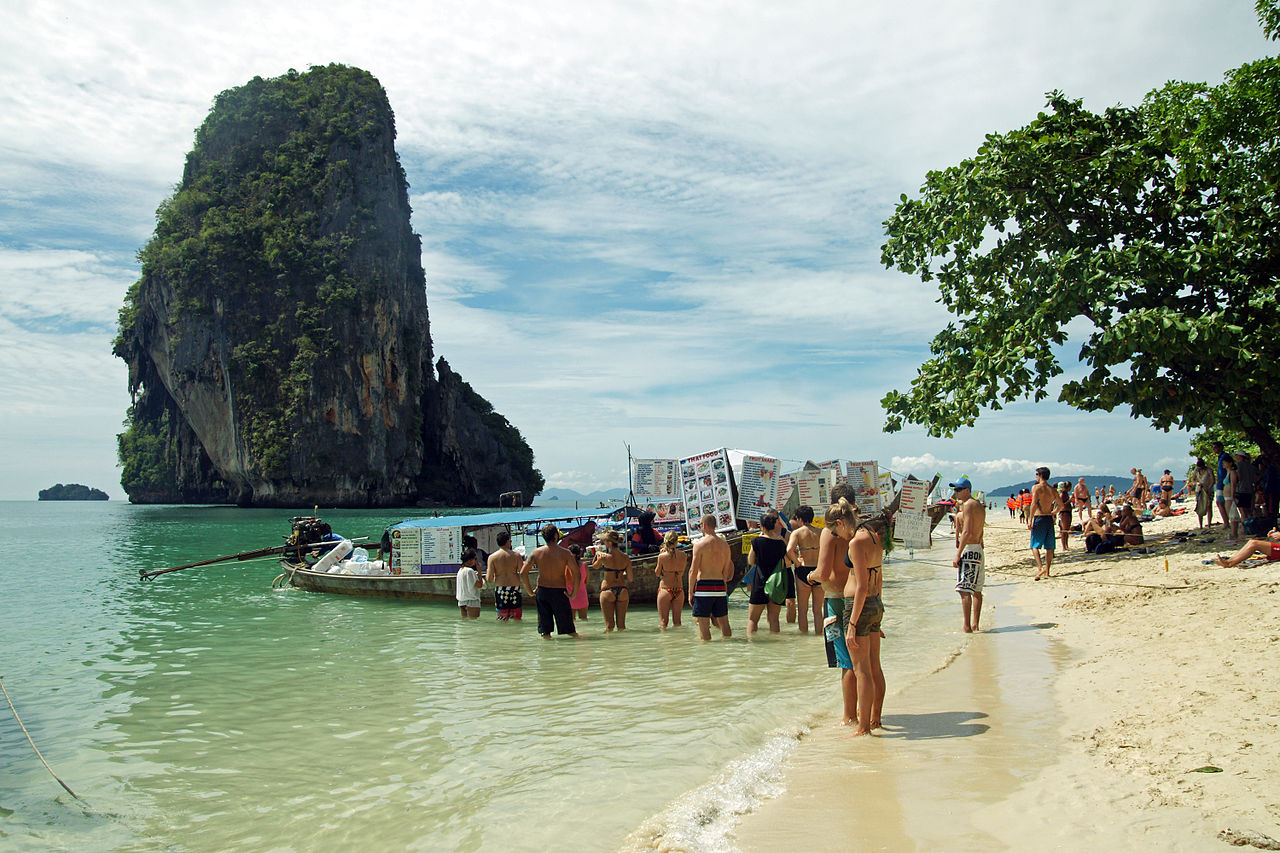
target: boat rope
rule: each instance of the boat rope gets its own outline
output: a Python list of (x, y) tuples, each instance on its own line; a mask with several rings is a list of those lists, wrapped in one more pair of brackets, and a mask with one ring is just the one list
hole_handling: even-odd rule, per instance
[(55, 773), (38, 749), (35, 744), (17, 712), (3, 684), (3, 678), (0, 676), (0, 692), (2, 692), (11, 711), (21, 730), (39, 759), (44, 766), (57, 782), (74, 798), (81, 802), (85, 802)]

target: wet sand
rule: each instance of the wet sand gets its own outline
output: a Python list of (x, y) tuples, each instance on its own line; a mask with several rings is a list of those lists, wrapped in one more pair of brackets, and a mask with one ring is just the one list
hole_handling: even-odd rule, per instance
[(854, 739), (828, 719), (791, 754), (784, 771), (785, 793), (742, 819), (732, 843), (747, 851), (837, 845), (848, 850), (1133, 849), (1197, 850), (1225, 848), (1224, 840), (1280, 838), (1280, 735), (1280, 693), (1271, 670), (1280, 648), (1280, 562), (1242, 570), (1202, 565), (1201, 559), (1230, 551), (1219, 528), (1185, 542), (1161, 541), (1197, 526), (1193, 514), (1146, 524), (1147, 539), (1161, 543), (1149, 553), (1086, 558), (1077, 536), (1054, 564), (1054, 578), (1036, 583), (1025, 529), (992, 510), (987, 528), (988, 578), (982, 633), (970, 637), (959, 655), (938, 672), (895, 692), (891, 673), (883, 736)]

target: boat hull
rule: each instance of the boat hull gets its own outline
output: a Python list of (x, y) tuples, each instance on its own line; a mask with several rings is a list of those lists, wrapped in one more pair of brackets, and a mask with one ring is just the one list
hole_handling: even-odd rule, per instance
[[(317, 572), (299, 564), (281, 561), (285, 574), (282, 579), (297, 588), (315, 592), (379, 598), (456, 603), (456, 579), (454, 574), (429, 575), (413, 574), (391, 575), (357, 575)], [(657, 555), (633, 557), (632, 581), (628, 585), (631, 603), (652, 603), (656, 601), (659, 579), (655, 573)], [(730, 589), (736, 588), (747, 567), (746, 556), (743, 552), (741, 535), (726, 536), (734, 557), (735, 573)], [(592, 605), (599, 605), (599, 572), (592, 572), (588, 593)], [(487, 586), (480, 589), (482, 603), (493, 604), (493, 589)]]

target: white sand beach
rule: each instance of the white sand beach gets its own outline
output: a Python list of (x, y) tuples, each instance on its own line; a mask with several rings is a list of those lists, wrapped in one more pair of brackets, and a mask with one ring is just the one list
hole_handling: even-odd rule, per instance
[[(1192, 513), (1144, 525), (1151, 552), (1088, 557), (1078, 536), (1057, 557), (1052, 578), (1036, 582), (1026, 531), (998, 508), (987, 515), (988, 576), (982, 629), (947, 666), (921, 681), (895, 690), (891, 671), (883, 736), (849, 739), (847, 730), (829, 724), (815, 728), (786, 763), (783, 795), (742, 819), (733, 842), (744, 851), (837, 846), (852, 850), (1104, 849), (1203, 850), (1250, 842), (1264, 848), (1280, 835), (1280, 689), (1271, 670), (1280, 657), (1280, 562), (1225, 570), (1201, 560), (1232, 551), (1220, 526), (1181, 543), (1170, 536), (1197, 528)], [(944, 544), (932, 553), (951, 555)]]

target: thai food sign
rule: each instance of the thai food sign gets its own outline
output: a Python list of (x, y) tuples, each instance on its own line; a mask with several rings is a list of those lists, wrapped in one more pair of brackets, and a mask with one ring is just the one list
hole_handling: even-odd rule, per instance
[(726, 450), (722, 448), (679, 460), (680, 486), (686, 523), (690, 532), (698, 529), (703, 515), (710, 515), (715, 518), (717, 532), (736, 530), (736, 514), (729, 474), (729, 463)]

